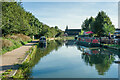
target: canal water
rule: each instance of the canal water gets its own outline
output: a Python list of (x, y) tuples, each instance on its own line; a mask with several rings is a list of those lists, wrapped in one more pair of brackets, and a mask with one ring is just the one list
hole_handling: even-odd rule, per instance
[(48, 43), (47, 41), (47, 46), (38, 47), (38, 48), (35, 55), (34, 56), (32, 67), (30, 71), (31, 73), (30, 77), (33, 78), (118, 78), (118, 64), (113, 62), (117, 60), (118, 60), (120, 56), (118, 53), (120, 53), (118, 50), (107, 49), (103, 48), (94, 48), (86, 47), (74, 44), (74, 41), (49, 41)]

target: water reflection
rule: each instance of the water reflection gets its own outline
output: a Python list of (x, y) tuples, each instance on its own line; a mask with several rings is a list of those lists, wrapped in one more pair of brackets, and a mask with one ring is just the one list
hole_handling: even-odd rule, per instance
[(26, 76), (25, 74), (26, 78), (31, 76), (32, 72), (32, 68), (36, 65), (38, 64), (38, 63), (41, 59), (43, 57), (49, 54), (52, 50), (56, 50), (57, 51), (59, 47), (60, 47), (64, 44), (63, 43), (62, 41), (49, 41), (48, 40), (47, 45), (38, 45), (38, 47), (35, 54), (33, 54), (32, 58), (29, 63), (29, 70), (26, 71)]
[(95, 65), (96, 70), (97, 70), (99, 75), (104, 75), (106, 71), (107, 72), (109, 70), (110, 66), (115, 59), (115, 57), (113, 56), (118, 55), (119, 59), (120, 57), (120, 55), (118, 50), (111, 49), (113, 50), (109, 49), (99, 48), (86, 47), (78, 45), (75, 44), (74, 41), (67, 41), (66, 46), (69, 47), (67, 46), (72, 46), (76, 45), (78, 49), (79, 50), (84, 53), (82, 53), (82, 58), (86, 64), (86, 65), (91, 66)]
[(106, 51), (107, 50), (101, 49), (90, 49), (90, 53), (85, 51), (85, 52), (82, 53), (82, 58), (86, 64), (91, 66), (95, 65), (96, 70), (98, 71), (99, 75), (104, 75), (105, 72), (109, 70), (110, 66), (115, 59), (114, 56), (114, 54), (111, 54)]
[[(118, 56), (119, 55), (119, 51), (115, 50), (106, 49), (102, 48), (94, 48), (86, 47), (78, 45), (75, 44), (74, 41), (71, 40), (67, 41), (61, 41), (55, 40), (57, 41), (48, 41), (46, 47), (43, 47), (39, 46), (37, 50), (35, 55), (33, 57), (31, 61), (31, 75), (34, 75), (38, 77), (72, 77), (78, 77), (78, 78), (90, 76), (87, 78), (92, 77), (92, 79), (95, 75), (95, 78), (100, 77), (104, 77), (105, 73), (109, 71), (110, 67), (113, 67), (112, 71), (116, 66), (112, 65), (116, 55)], [(116, 74), (115, 76), (109, 76), (113, 74), (107, 74), (107, 77), (116, 77), (117, 74), (115, 69), (115, 72), (112, 72)], [(56, 65), (60, 65), (58, 66), (56, 68)], [(52, 53), (50, 52), (54, 52), (54, 54)], [(46, 58), (43, 56), (47, 56)], [(39, 71), (35, 71), (39, 69)], [(83, 70), (87, 70), (86, 72)], [(92, 69), (93, 71), (89, 70)], [(52, 63), (49, 62), (52, 61)], [(34, 66), (37, 65), (37, 67)], [(97, 75), (96, 73), (97, 70)], [(91, 74), (93, 73), (94, 75)], [(50, 68), (49, 66), (50, 64)], [(45, 70), (44, 68), (45, 66)], [(53, 55), (50, 55), (51, 54)], [(42, 59), (43, 58), (45, 59)], [(56, 62), (57, 61), (59, 62)], [(38, 67), (40, 68), (37, 68)], [(59, 71), (56, 71), (57, 70)], [(46, 72), (48, 73), (45, 73)], [(55, 75), (57, 76), (54, 76)]]
[(39, 44), (39, 48), (43, 49), (47, 48), (47, 43), (45, 44)]
[(41, 58), (45, 56), (51, 52), (52, 50), (56, 50), (57, 51), (59, 47), (60, 47), (64, 44), (62, 43), (64, 42), (60, 41), (55, 40), (57, 41), (52, 40), (54, 41), (49, 41), (47, 42), (47, 46), (43, 47), (45, 46), (38, 45), (38, 47), (35, 55), (33, 56), (36, 58), (32, 59), (35, 61), (31, 61), (35, 63), (33, 64), (37, 64)]
[(75, 41), (73, 40), (68, 40), (66, 41), (65, 42), (65, 46), (68, 46), (66, 47), (71, 46), (76, 46)]

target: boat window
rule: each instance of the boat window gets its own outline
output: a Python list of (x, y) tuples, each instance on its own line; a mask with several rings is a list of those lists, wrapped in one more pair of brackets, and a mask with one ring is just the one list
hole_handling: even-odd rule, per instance
[(42, 40), (42, 38), (39, 39)]
[(43, 38), (43, 40), (46, 40), (46, 38)]

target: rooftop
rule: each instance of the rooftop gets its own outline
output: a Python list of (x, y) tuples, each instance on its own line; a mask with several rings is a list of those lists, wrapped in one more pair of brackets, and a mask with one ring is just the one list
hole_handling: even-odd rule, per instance
[(67, 29), (64, 31), (80, 31), (81, 33), (81, 29)]
[(116, 30), (120, 30), (120, 28), (116, 28)]

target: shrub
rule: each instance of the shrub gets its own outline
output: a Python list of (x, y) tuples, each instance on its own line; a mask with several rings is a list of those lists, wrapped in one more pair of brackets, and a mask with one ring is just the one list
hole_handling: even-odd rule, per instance
[(18, 35), (19, 39), (20, 37), (22, 41), (26, 42), (31, 39), (30, 37), (22, 34), (16, 34), (17, 37)]
[(5, 39), (0, 39), (2, 42), (2, 48), (5, 48), (3, 47), (8, 48), (14, 45), (12, 42), (12, 41)]
[(20, 38), (18, 36), (14, 35), (8, 35), (4, 37), (8, 39), (18, 40), (19, 42)]
[(8, 52), (6, 51), (10, 51), (19, 47), (26, 44), (26, 43), (31, 41), (32, 39), (28, 36), (21, 34), (16, 34), (14, 35), (8, 35), (3, 38), (0, 38), (0, 45), (2, 45), (2, 54)]
[(5, 36), (5, 38), (12, 39), (17, 41), (21, 41), (26, 42), (31, 39), (30, 37), (22, 34), (16, 34), (14, 35), (9, 35)]
[(20, 47), (22, 44), (18, 41), (12, 40), (14, 39), (8, 39), (11, 40), (13, 42), (15, 47)]

